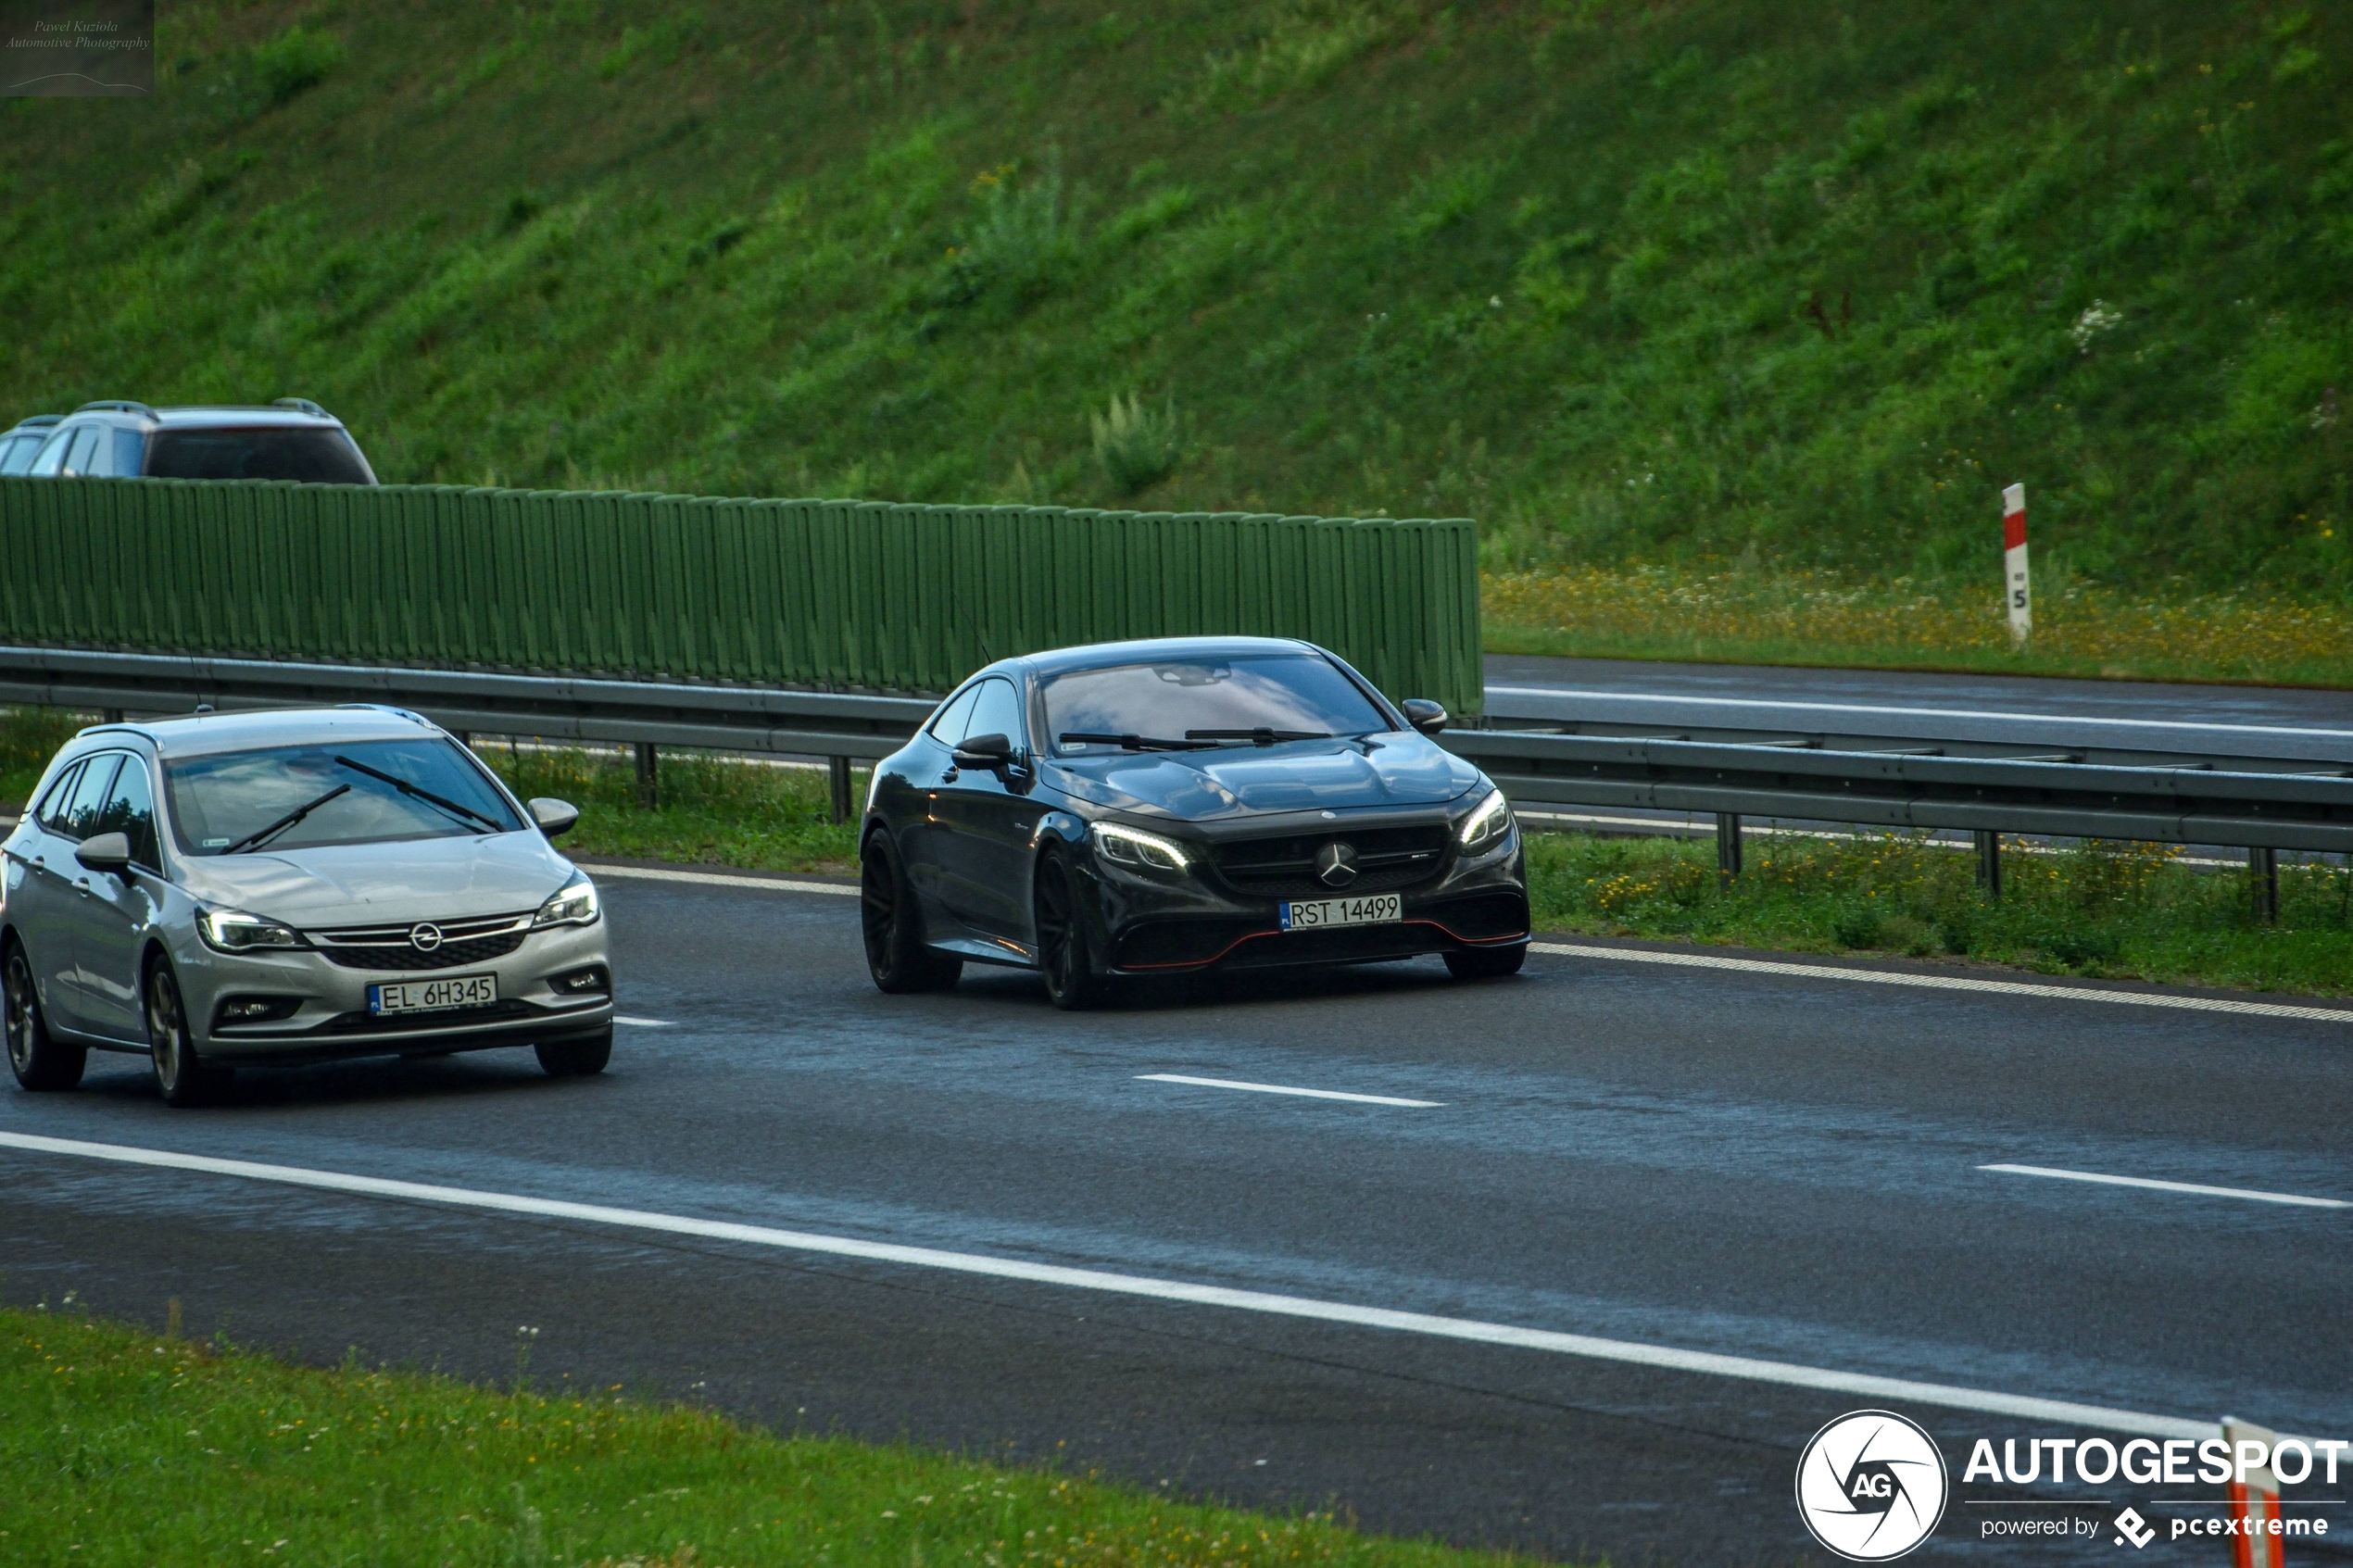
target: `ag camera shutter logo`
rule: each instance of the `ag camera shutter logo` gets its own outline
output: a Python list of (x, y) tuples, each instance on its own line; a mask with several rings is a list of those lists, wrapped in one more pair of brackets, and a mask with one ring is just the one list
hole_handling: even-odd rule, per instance
[(1799, 1513), (1810, 1533), (1826, 1549), (1844, 1560), (1862, 1562), (1887, 1562), (1906, 1554), (1936, 1530), (1948, 1500), (1949, 1478), (1941, 1451), (1924, 1429), (1903, 1416), (1882, 1411), (1859, 1411), (1836, 1418), (1815, 1435), (1801, 1455), (1794, 1483)]

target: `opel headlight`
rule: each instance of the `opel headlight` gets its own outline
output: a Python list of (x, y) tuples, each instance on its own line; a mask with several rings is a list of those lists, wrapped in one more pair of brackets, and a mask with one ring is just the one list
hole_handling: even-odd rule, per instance
[(1492, 791), (1465, 820), (1459, 833), (1459, 840), (1466, 851), (1477, 852), (1491, 846), (1510, 831), (1513, 821), (1503, 791), (1497, 789)]
[(533, 926), (536, 928), (562, 925), (586, 925), (595, 923), (601, 914), (598, 897), (593, 883), (581, 874), (547, 899), (534, 917)]
[(243, 953), (256, 950), (298, 948), (304, 945), (298, 934), (286, 925), (236, 910), (199, 909), (196, 922), (200, 935), (208, 946), (223, 953)]
[(1187, 852), (1174, 841), (1148, 833), (1113, 823), (1096, 822), (1090, 830), (1095, 848), (1105, 859), (1122, 866), (1182, 872), (1190, 862)]

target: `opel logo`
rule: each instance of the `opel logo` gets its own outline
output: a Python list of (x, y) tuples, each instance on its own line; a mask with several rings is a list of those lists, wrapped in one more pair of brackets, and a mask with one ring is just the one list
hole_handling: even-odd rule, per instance
[(1319, 880), (1327, 887), (1341, 888), (1353, 882), (1358, 874), (1355, 852), (1352, 845), (1335, 840), (1326, 845), (1316, 853), (1315, 861)]
[(430, 952), (438, 948), (443, 940), (443, 934), (437, 926), (430, 922), (420, 922), (409, 932), (409, 939), (413, 947), (421, 951)]

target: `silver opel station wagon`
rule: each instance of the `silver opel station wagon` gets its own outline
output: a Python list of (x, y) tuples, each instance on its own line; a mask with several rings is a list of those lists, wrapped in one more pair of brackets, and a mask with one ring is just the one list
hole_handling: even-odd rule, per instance
[(560, 799), (517, 800), (465, 746), (425, 719), (394, 709), (356, 706), (195, 716), (87, 728), (58, 752), (0, 851), (0, 972), (10, 1068), (27, 1090), (77, 1085), (91, 1048), (147, 1054), (165, 1101), (189, 1105), (219, 1088), (237, 1065), (531, 1046), (552, 1075), (594, 1074), (608, 1064), (611, 1037), (611, 972), (597, 888), (550, 845), (579, 815)]

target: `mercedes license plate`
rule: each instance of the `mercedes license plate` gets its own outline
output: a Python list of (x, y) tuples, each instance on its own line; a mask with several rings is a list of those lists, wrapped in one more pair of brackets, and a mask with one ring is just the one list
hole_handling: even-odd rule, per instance
[(391, 983), (368, 985), (368, 1000), (371, 1012), (379, 1015), (462, 1010), (494, 1005), (498, 999), (496, 974), (487, 973), (403, 983)]
[(1401, 922), (1402, 918), (1402, 898), (1397, 893), (1352, 898), (1282, 902), (1279, 907), (1281, 926), (1285, 932)]

